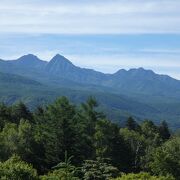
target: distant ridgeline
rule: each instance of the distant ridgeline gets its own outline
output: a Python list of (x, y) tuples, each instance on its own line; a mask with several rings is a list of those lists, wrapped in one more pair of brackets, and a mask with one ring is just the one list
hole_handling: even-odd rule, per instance
[(37, 57), (31, 54), (20, 57), (18, 60), (0, 60), (0, 100), (8, 104), (11, 104), (20, 100), (26, 103), (31, 109), (39, 105), (51, 102), (60, 96), (66, 96), (71, 99), (72, 102), (79, 103), (87, 99), (87, 97), (92, 96), (96, 98), (99, 104), (99, 109), (105, 112), (110, 119), (117, 122), (123, 122), (127, 117), (132, 116), (138, 120), (142, 120), (148, 117), (157, 123), (165, 119), (169, 123), (172, 128), (180, 128), (180, 81), (172, 78), (166, 75), (159, 75), (150, 70), (146, 70), (142, 68), (126, 70), (122, 69), (113, 74), (106, 74), (89, 69), (81, 68), (76, 66), (63, 56), (57, 55), (50, 60), (49, 62), (41, 60)]

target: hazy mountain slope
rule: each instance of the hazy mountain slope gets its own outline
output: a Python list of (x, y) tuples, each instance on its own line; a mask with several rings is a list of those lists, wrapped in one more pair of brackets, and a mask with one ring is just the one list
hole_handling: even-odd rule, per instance
[(56, 55), (46, 66), (46, 72), (51, 75), (56, 76), (60, 78), (64, 78), (72, 81), (86, 85), (95, 85), (102, 88), (111, 88), (111, 91), (114, 92), (127, 95), (130, 93), (154, 95), (158, 95), (179, 96), (180, 98), (180, 81), (174, 79), (166, 75), (159, 75), (150, 70), (146, 70), (142, 68), (136, 69), (131, 69), (128, 71), (124, 70), (120, 70), (113, 74), (104, 74), (90, 69), (86, 69), (78, 67), (72, 64), (69, 60), (62, 56)]
[(56, 55), (56, 56), (52, 58), (52, 59), (46, 66), (45, 70), (51, 75), (55, 75), (59, 77), (62, 77), (66, 79), (72, 80), (79, 83), (88, 84), (94, 84), (98, 85), (106, 76), (105, 74), (89, 69), (81, 68), (74, 65), (67, 59), (64, 57), (60, 55)]
[[(132, 99), (122, 95), (117, 95), (108, 93), (89, 91), (85, 91), (73, 90), (64, 88), (60, 88), (56, 89), (46, 86), (37, 82), (20, 76), (9, 74), (0, 73), (0, 100), (8, 104), (11, 104), (21, 100), (27, 104), (30, 108), (34, 108), (36, 106), (40, 105), (44, 105), (51, 102), (60, 96), (67, 96), (72, 102), (76, 103), (80, 103), (86, 100), (90, 96), (95, 97), (99, 103), (99, 110), (101, 110), (112, 120), (122, 124), (125, 119), (130, 115), (139, 119), (143, 119), (147, 118), (147, 117), (156, 121), (165, 119), (166, 117), (170, 118), (166, 112), (164, 113), (154, 107)], [(171, 114), (170, 120), (177, 119), (176, 115)], [(173, 127), (176, 120), (169, 123)], [(176, 128), (178, 124), (177, 123)]]
[[(110, 112), (112, 113), (107, 113), (108, 117), (119, 122), (123, 120), (122, 116), (126, 117), (130, 115), (127, 111), (131, 110), (133, 116), (137, 116), (139, 113), (139, 117), (144, 117), (145, 114), (149, 113), (149, 114), (158, 112), (153, 108), (142, 103), (137, 102), (130, 99), (124, 96), (119, 96), (111, 94), (94, 92), (90, 91), (78, 91), (62, 88), (56, 89), (49, 87), (30, 79), (17, 75), (10, 74), (0, 73), (0, 100), (8, 104), (11, 104), (21, 100), (31, 107), (31, 108), (38, 105), (46, 104), (53, 101), (56, 98), (60, 96), (66, 96), (71, 99), (75, 103), (80, 103), (86, 100), (90, 96), (94, 96), (100, 104), (100, 109), (106, 112)], [(142, 108), (144, 109), (142, 112)]]
[(43, 61), (39, 59), (35, 56), (30, 54), (22, 57), (17, 60), (11, 61), (0, 61), (0, 71), (2, 72), (19, 74), (41, 82), (59, 87), (68, 87), (72, 88), (81, 89), (95, 88), (97, 90), (103, 90), (107, 89), (114, 93), (124, 94), (128, 95), (130, 94), (151, 95), (156, 96), (158, 95), (163, 96), (163, 95), (171, 97), (180, 97), (180, 81), (174, 79), (166, 75), (159, 75), (150, 70), (146, 70), (142, 68), (136, 69), (131, 69), (128, 71), (124, 70), (120, 70), (113, 74), (105, 74), (89, 69), (81, 68), (74, 65), (67, 59), (61, 55), (57, 55), (49, 62)]
[(35, 86), (39, 86), (42, 84), (38, 82), (24, 77), (22, 76), (17, 75), (13, 74), (1, 73), (0, 71), (0, 80), (1, 88), (3, 88), (3, 85), (7, 84), (8, 85), (14, 85), (16, 84), (20, 86), (23, 85)]
[(58, 96), (65, 95), (71, 98), (75, 102), (80, 102), (85, 100), (90, 95), (95, 96), (101, 105), (101, 109), (108, 113), (109, 116), (118, 121), (123, 113), (123, 117), (131, 114), (136, 117), (143, 118), (150, 118), (157, 121), (164, 120), (179, 124), (180, 114), (180, 81), (174, 79), (165, 75), (159, 75), (150, 70), (146, 70), (142, 68), (126, 70), (120, 70), (113, 74), (105, 74), (89, 69), (81, 68), (74, 65), (67, 59), (61, 55), (57, 55), (49, 62), (43, 61), (35, 56), (30, 54), (13, 61), (6, 61), (0, 60), (0, 72), (16, 74), (24, 77), (12, 76), (8, 81), (6, 80), (0, 79), (0, 84), (2, 88), (0, 90), (0, 99), (10, 103), (14, 102), (19, 99), (23, 100), (28, 104), (32, 106), (42, 103), (46, 103), (52, 101)]
[(111, 86), (115, 87), (123, 92), (124, 91), (128, 93), (140, 93), (141, 95), (145, 94), (152, 95), (171, 95), (169, 96), (179, 95), (180, 85), (180, 81), (177, 80), (170, 77), (166, 75), (159, 75), (150, 70), (146, 70), (142, 68), (138, 68), (140, 69), (130, 69), (129, 71), (121, 70), (120, 70), (111, 77), (110, 76), (111, 82)]
[[(19, 97), (27, 96), (28, 98), (29, 94), (28, 93), (35, 95), (40, 95), (42, 92), (43, 96), (50, 95), (54, 93), (53, 97), (63, 95), (70, 97), (73, 101), (77, 102), (81, 102), (86, 100), (89, 96), (93, 96), (97, 98), (100, 102), (101, 103), (105, 105), (106, 104), (111, 107), (124, 110), (129, 110), (127, 109), (133, 110), (133, 109), (140, 113), (141, 109), (141, 106), (144, 106), (144, 110), (147, 111), (152, 112), (156, 112), (156, 110), (151, 107), (145, 106), (142, 104), (132, 100), (124, 96), (119, 96), (112, 94), (108, 94), (89, 91), (80, 91), (72, 90), (64, 88), (59, 88), (57, 89), (46, 86), (36, 81), (17, 75), (10, 74), (0, 73), (0, 87), (1, 85), (0, 93), (9, 94), (14, 93), (14, 95), (19, 95)], [(136, 108), (134, 107), (137, 106)]]

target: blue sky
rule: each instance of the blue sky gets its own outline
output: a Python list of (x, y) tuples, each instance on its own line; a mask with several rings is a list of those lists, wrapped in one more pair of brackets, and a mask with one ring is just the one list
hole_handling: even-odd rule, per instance
[(65, 56), (78, 66), (92, 68), (108, 73), (112, 73), (122, 68), (127, 69), (137, 67), (143, 67), (148, 69), (152, 69), (157, 73), (170, 75), (180, 80), (180, 0), (108, 0), (104, 1), (100, 0), (63, 0), (10, 0), (1, 0), (0, 5), (0, 58), (7, 59), (14, 59), (24, 54), (33, 53), (45, 60), (50, 60), (54, 54), (60, 53)]

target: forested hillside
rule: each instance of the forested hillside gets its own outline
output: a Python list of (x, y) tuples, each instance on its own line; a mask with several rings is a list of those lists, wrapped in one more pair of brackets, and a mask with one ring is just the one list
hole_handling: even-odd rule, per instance
[(37, 107), (34, 111), (30, 111), (22, 102), (11, 106), (3, 104), (0, 105), (0, 174), (0, 179), (24, 180), (31, 179), (31, 180), (38, 179), (47, 180), (51, 179), (56, 180), (76, 180), (80, 179), (89, 180), (106, 180), (118, 178), (116, 180), (133, 179), (150, 179), (154, 180), (158, 179), (167, 180), (180, 179), (180, 138), (179, 134), (171, 134), (167, 124), (164, 120), (159, 126), (155, 125), (152, 121), (148, 120), (138, 123), (130, 116), (126, 121), (125, 126), (113, 123), (102, 113), (97, 110), (97, 103), (92, 97), (82, 104), (76, 105), (72, 104), (67, 98), (63, 97), (58, 99), (53, 103), (43, 107)]

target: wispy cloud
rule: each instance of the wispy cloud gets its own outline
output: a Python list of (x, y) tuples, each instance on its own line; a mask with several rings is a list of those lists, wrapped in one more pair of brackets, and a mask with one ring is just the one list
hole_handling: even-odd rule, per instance
[(3, 0), (0, 4), (0, 32), (7, 33), (44, 33), (67, 34), (107, 34), (136, 33), (180, 33), (180, 1), (178, 0), (129, 0), (130, 1), (121, 0), (101, 1), (103, 0), (81, 1), (80, 0), (74, 1), (71, 0), (67, 1), (59, 1), (51, 0), (53, 1), (41, 0), (34, 1), (22, 0), (16, 0), (12, 1), (8, 0)]

